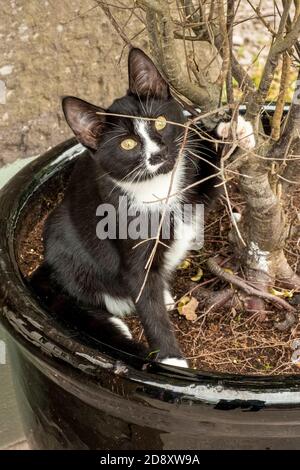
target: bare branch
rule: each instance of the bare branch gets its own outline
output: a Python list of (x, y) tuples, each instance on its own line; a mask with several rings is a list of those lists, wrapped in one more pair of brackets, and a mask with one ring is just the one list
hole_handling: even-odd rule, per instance
[(289, 54), (290, 53), (286, 52), (283, 54), (282, 67), (280, 86), (276, 107), (273, 117), (272, 122), (272, 133), (271, 135), (274, 140), (279, 140), (280, 136), (281, 128), (281, 124), (284, 108), (287, 90), (289, 84), (291, 59)]
[[(202, 70), (198, 71), (199, 82), (197, 85), (189, 81), (181, 68), (179, 58), (176, 52), (176, 47), (174, 35), (174, 26), (171, 16), (168, 3), (146, 0), (138, 0), (138, 4), (142, 5), (146, 10), (147, 17), (149, 22), (148, 24), (149, 36), (151, 37), (152, 49), (155, 54), (155, 58), (163, 73), (173, 88), (196, 105), (200, 106), (203, 111), (207, 111), (217, 107), (219, 95), (219, 85), (210, 82)], [(205, 123), (209, 129), (215, 127), (217, 117), (216, 115), (206, 120)], [(154, 18), (149, 14), (149, 10), (155, 13), (158, 27), (153, 28)]]
[(130, 40), (125, 33), (123, 28), (121, 28), (119, 24), (114, 17), (106, 3), (101, 0), (97, 1), (97, 2), (105, 14), (109, 19), (116, 31), (127, 45), (131, 45), (131, 41)]
[(291, 313), (297, 312), (295, 308), (283, 299), (276, 296), (253, 287), (247, 283), (247, 282), (235, 275), (227, 272), (218, 265), (217, 261), (213, 258), (209, 258), (207, 262), (207, 266), (210, 272), (216, 276), (237, 287), (243, 290), (246, 294), (256, 296), (262, 298), (271, 302)]
[(220, 85), (222, 85), (227, 76), (230, 64), (230, 54), (229, 41), (226, 20), (225, 15), (224, 4), (224, 0), (218, 0), (218, 12), (219, 32), (221, 36), (221, 42), (222, 46), (221, 48), (223, 60), (222, 70), (220, 75), (218, 79)]
[[(273, 145), (268, 153), (268, 157), (274, 159), (283, 159), (284, 163), (284, 166), (286, 166), (286, 161), (288, 157), (291, 147), (294, 147), (294, 153), (300, 153), (296, 149), (296, 145), (300, 138), (299, 134), (300, 124), (300, 103), (298, 103), (299, 99), (298, 97), (299, 91), (298, 87), (296, 86), (294, 91), (294, 95), (292, 100), (292, 104), (290, 108), (283, 132), (280, 140)], [(300, 72), (299, 70), (297, 83), (300, 77)], [(282, 175), (287, 179), (291, 179), (286, 175)], [(295, 165), (299, 166), (297, 159)], [(293, 166), (291, 162), (288, 164)], [(295, 178), (290, 178), (293, 180)]]
[(276, 69), (281, 54), (294, 46), (300, 34), (300, 17), (297, 18), (290, 32), (283, 37), (283, 32), (287, 23), (288, 15), (291, 4), (291, 0), (286, 1), (278, 30), (278, 35), (270, 48), (268, 56), (257, 92), (251, 94), (247, 108), (247, 118), (256, 123), (256, 129), (258, 126), (260, 111), (265, 101), (271, 84), (273, 79), (275, 69)]
[(233, 90), (232, 73), (232, 66), (233, 44), (233, 24), (235, 12), (234, 8), (235, 0), (228, 0), (227, 9), (227, 29), (228, 37), (229, 59), (229, 65), (228, 72), (226, 78), (226, 83), (227, 101), (232, 104), (234, 100)]

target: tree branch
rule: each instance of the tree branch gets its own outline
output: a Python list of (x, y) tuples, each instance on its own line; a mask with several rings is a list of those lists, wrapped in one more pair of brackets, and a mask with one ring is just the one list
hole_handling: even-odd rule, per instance
[[(286, 166), (287, 161), (290, 150), (293, 149), (294, 152), (299, 153), (296, 149), (300, 145), (296, 143), (300, 140), (299, 132), (300, 126), (300, 110), (299, 89), (300, 71), (299, 71), (291, 106), (288, 114), (283, 132), (279, 141), (273, 144), (267, 156), (272, 159), (284, 159), (284, 166)], [(285, 178), (289, 179), (288, 174), (296, 170), (295, 166), (299, 165), (297, 161), (293, 162), (289, 162), (289, 166), (294, 167), (291, 169), (286, 169), (283, 175)], [(295, 179), (291, 178), (293, 180)]]
[(224, 4), (224, 0), (218, 0), (218, 16), (219, 32), (221, 36), (221, 48), (223, 60), (222, 69), (221, 73), (218, 79), (220, 85), (222, 85), (228, 74), (230, 63), (231, 55), (230, 53), (229, 40), (225, 15)]
[[(219, 86), (215, 83), (210, 82), (202, 70), (198, 71), (199, 79), (199, 85), (191, 84), (181, 68), (179, 58), (176, 53), (176, 47), (174, 35), (174, 27), (171, 16), (168, 3), (166, 2), (158, 2), (155, 0), (138, 0), (138, 4), (145, 8), (147, 17), (149, 33), (151, 40), (153, 52), (155, 52), (155, 57), (156, 61), (160, 66), (163, 73), (173, 88), (188, 99), (194, 104), (199, 106), (203, 112), (216, 108), (218, 106), (219, 92)], [(209, 128), (214, 128), (219, 120), (217, 116), (212, 116), (206, 119), (205, 125)], [(158, 28), (154, 30), (153, 25), (154, 20), (149, 11), (155, 12)]]
[(116, 31), (127, 45), (131, 46), (131, 42), (130, 40), (125, 33), (123, 28), (120, 27), (120, 26), (112, 14), (108, 6), (101, 0), (96, 1), (108, 18), (115, 29)]
[(283, 32), (286, 26), (289, 12), (292, 0), (287, 0), (285, 4), (278, 30), (278, 35), (270, 48), (268, 56), (257, 92), (251, 93), (247, 108), (246, 118), (250, 120), (256, 124), (256, 128), (258, 127), (259, 117), (261, 108), (265, 102), (274, 74), (276, 68), (281, 54), (294, 46), (300, 34), (300, 17), (297, 18), (290, 32), (283, 37)]
[(279, 140), (281, 131), (281, 124), (286, 98), (287, 89), (289, 84), (290, 74), (289, 75), (290, 70), (291, 60), (289, 53), (285, 52), (283, 55), (281, 74), (280, 87), (278, 96), (276, 104), (276, 108), (272, 120), (272, 131), (271, 135), (274, 140)]
[(217, 261), (213, 258), (209, 258), (206, 264), (209, 270), (212, 274), (244, 291), (247, 295), (256, 296), (263, 299), (273, 303), (289, 312), (293, 313), (297, 311), (295, 308), (283, 299), (267, 292), (255, 288), (248, 283), (244, 280), (233, 274), (228, 273), (218, 265)]

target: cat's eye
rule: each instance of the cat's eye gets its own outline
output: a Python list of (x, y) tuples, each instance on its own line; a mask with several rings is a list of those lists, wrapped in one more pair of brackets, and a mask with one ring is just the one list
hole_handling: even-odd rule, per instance
[(154, 122), (156, 130), (159, 131), (163, 130), (166, 126), (167, 125), (167, 121), (165, 117), (163, 116), (159, 116)]
[(137, 143), (137, 141), (131, 138), (127, 138), (127, 139), (122, 140), (121, 144), (120, 144), (123, 149), (126, 150), (131, 150), (136, 147)]

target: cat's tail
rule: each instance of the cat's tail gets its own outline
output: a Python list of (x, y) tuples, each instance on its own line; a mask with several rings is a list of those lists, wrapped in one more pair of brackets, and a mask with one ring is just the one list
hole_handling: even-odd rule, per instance
[(58, 285), (55, 285), (51, 279), (51, 270), (46, 264), (42, 264), (29, 278), (29, 284), (31, 288), (51, 315), (55, 315), (58, 320), (63, 322), (64, 326), (73, 330), (74, 328), (85, 337), (89, 337), (101, 344), (103, 348), (107, 347), (112, 355), (119, 358), (123, 352), (146, 359), (148, 355), (148, 351), (145, 345), (137, 342), (133, 340), (131, 332), (125, 322), (121, 319), (100, 308), (92, 308), (78, 305), (75, 301), (65, 294), (61, 292)]

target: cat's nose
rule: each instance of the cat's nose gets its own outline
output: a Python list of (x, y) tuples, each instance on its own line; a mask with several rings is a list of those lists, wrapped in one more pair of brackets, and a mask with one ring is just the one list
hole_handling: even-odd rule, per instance
[(158, 152), (152, 154), (149, 161), (151, 165), (155, 165), (161, 163), (162, 163), (167, 160), (168, 154), (167, 149), (167, 145), (166, 147), (165, 145), (160, 147), (159, 151), (156, 151)]

